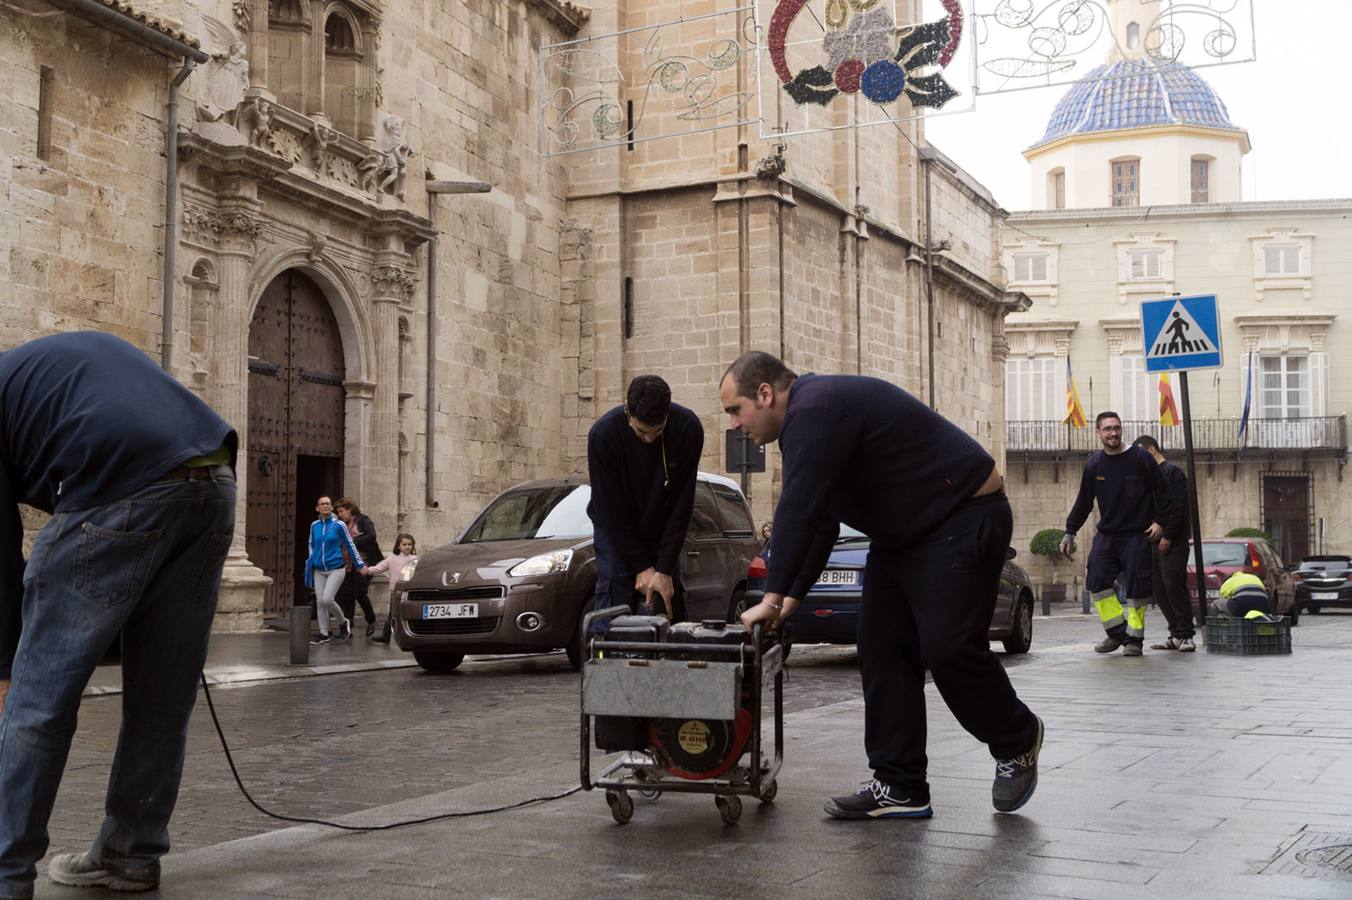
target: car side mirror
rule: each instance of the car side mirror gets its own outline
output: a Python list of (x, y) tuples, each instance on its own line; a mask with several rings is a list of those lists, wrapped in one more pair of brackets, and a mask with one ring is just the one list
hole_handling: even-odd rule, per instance
[(1007, 547), (1005, 558), (1007, 561), (1015, 559), (1017, 555), (1017, 550), (1013, 546)]

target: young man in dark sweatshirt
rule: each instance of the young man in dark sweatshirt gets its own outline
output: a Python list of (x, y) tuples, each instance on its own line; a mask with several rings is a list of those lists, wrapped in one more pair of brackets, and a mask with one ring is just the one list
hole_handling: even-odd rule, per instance
[(824, 808), (830, 816), (849, 819), (920, 818), (932, 816), (927, 778), (925, 668), (957, 719), (998, 760), (991, 798), (996, 809), (1008, 813), (1024, 805), (1035, 790), (1043, 723), (1019, 700), (987, 639), (1012, 528), (1012, 515), (995, 462), (975, 440), (900, 388), (878, 379), (852, 376), (795, 375), (772, 355), (753, 351), (735, 361), (720, 380), (720, 400), (735, 429), (744, 431), (759, 444), (780, 441), (785, 478), (774, 518), (765, 597), (742, 617), (745, 624), (780, 625), (818, 579), (843, 522), (872, 538), (864, 573), (857, 645), (865, 702), (865, 746), (874, 777), (855, 794), (830, 799)]
[[(181, 778), (188, 723), (204, 662), (221, 573), (234, 529), (236, 435), (230, 425), (132, 345), (108, 334), (85, 332), (46, 336), (0, 354), (0, 735), (0, 898), (31, 898), (37, 863), (48, 850), (47, 826), (72, 741), (82, 689), (112, 642), (122, 634), (123, 722), (108, 788), (104, 823), (86, 853), (56, 855), (48, 866), (50, 879), (63, 885), (108, 887), (120, 891), (152, 890), (159, 882), (159, 858), (169, 849), (168, 826)], [(25, 565), (19, 503), (54, 514), (37, 536)]]
[(1163, 521), (1164, 533), (1152, 552), (1151, 580), (1154, 599), (1165, 616), (1171, 634), (1162, 643), (1152, 644), (1152, 649), (1195, 652), (1195, 630), (1191, 600), (1186, 577), (1191, 534), (1187, 477), (1181, 468), (1167, 459), (1157, 441), (1150, 435), (1141, 435), (1132, 443), (1146, 450), (1159, 467), (1169, 486), (1170, 510), (1167, 519)]
[[(1097, 499), (1100, 517), (1088, 561), (1086, 583), (1107, 637), (1094, 647), (1097, 653), (1110, 653), (1121, 647), (1125, 656), (1142, 656), (1145, 614), (1151, 595), (1151, 544), (1164, 536), (1161, 522), (1167, 520), (1171, 507), (1168, 484), (1155, 461), (1142, 447), (1123, 444), (1121, 419), (1115, 412), (1105, 411), (1096, 416), (1096, 429), (1103, 449), (1093, 454), (1085, 465), (1077, 498), (1068, 518), (1060, 549), (1068, 556), (1076, 532), (1085, 523)], [(1119, 576), (1126, 582), (1127, 604), (1125, 610), (1116, 592)]]
[(641, 375), (630, 381), (625, 405), (611, 410), (595, 422), (588, 435), (588, 459), (591, 499), (587, 510), (594, 526), (594, 545), (597, 573), (595, 609), (624, 604), (635, 610), (639, 594), (646, 605), (676, 621), (685, 618), (679, 563), (691, 516), (705, 431), (694, 412), (671, 401), (670, 387), (657, 375)]

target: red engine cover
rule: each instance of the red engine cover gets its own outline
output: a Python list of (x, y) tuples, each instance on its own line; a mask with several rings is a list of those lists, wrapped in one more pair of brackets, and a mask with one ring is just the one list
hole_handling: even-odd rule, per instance
[(734, 766), (743, 753), (752, 729), (751, 713), (744, 708), (739, 710), (729, 737), (726, 721), (662, 719), (650, 721), (649, 734), (651, 743), (662, 755), (669, 771), (678, 777), (690, 780), (707, 780), (724, 774)]

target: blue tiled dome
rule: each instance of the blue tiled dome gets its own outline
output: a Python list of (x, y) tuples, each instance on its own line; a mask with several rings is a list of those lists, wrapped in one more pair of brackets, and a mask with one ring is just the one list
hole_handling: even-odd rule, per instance
[(1194, 125), (1239, 131), (1229, 119), (1224, 103), (1206, 81), (1189, 68), (1175, 63), (1160, 65), (1144, 60), (1122, 60), (1095, 69), (1075, 83), (1057, 105), (1050, 118), (1045, 132), (1035, 147), (1069, 135), (1176, 124)]

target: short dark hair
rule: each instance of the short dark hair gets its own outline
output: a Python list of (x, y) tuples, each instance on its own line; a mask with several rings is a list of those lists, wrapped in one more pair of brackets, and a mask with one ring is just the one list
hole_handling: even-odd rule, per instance
[(629, 415), (645, 425), (654, 426), (662, 424), (668, 417), (671, 405), (671, 391), (664, 379), (656, 375), (641, 375), (634, 378), (627, 387), (626, 410)]
[(771, 354), (761, 351), (751, 351), (742, 355), (728, 367), (719, 382), (731, 376), (736, 387), (738, 396), (743, 396), (754, 400), (760, 384), (769, 384), (778, 391), (786, 390), (797, 377), (796, 373), (787, 368), (781, 360)]
[(1095, 423), (1096, 429), (1100, 428), (1103, 420), (1107, 418), (1117, 418), (1120, 424), (1121, 420), (1120, 415), (1114, 411), (1103, 411), (1096, 416)]
[(1133, 441), (1133, 445), (1157, 452), (1163, 453), (1162, 449), (1156, 439), (1149, 435), (1141, 435)]

